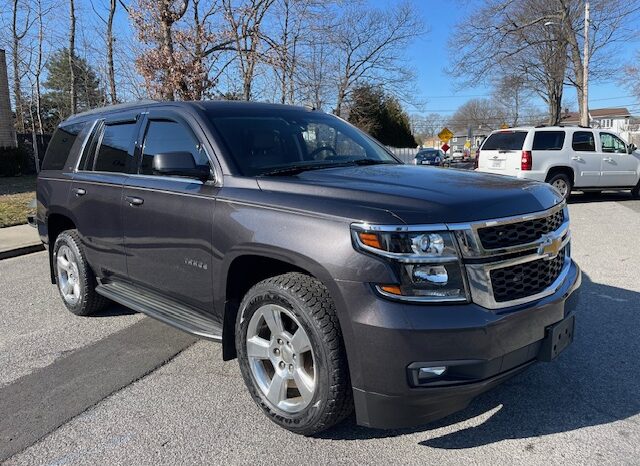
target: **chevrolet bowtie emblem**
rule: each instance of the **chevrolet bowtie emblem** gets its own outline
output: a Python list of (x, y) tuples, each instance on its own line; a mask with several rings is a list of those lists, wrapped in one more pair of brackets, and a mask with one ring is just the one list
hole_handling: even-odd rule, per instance
[(555, 258), (559, 253), (562, 247), (562, 239), (559, 237), (553, 238), (549, 236), (545, 235), (542, 238), (542, 242), (539, 246), (537, 251), (538, 255), (543, 256), (547, 260)]

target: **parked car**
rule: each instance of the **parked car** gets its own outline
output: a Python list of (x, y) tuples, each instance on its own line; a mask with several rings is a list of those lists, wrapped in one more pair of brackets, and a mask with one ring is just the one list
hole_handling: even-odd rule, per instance
[(573, 127), (553, 126), (549, 127), (525, 127), (494, 131), (484, 142), (479, 151), (478, 164), (478, 171), (514, 176), (518, 178), (545, 181), (553, 185), (566, 199), (573, 189), (598, 192), (604, 190), (630, 190), (634, 197), (640, 197), (640, 155), (633, 144), (628, 144), (618, 135), (611, 131), (577, 126)]
[(460, 151), (457, 151), (452, 153), (451, 160), (453, 162), (463, 162), (465, 157), (465, 155), (464, 153)]
[(427, 165), (442, 166), (446, 165), (445, 157), (443, 152), (438, 149), (423, 149), (419, 150), (414, 159), (414, 165)]
[(385, 429), (427, 423), (466, 407), (472, 398), (537, 362), (553, 360), (573, 340), (576, 300), (581, 274), (570, 253), (569, 213), (562, 198), (547, 184), (464, 171), (438, 171), (402, 164), (379, 143), (338, 117), (297, 107), (241, 102), (166, 102), (117, 105), (73, 116), (58, 127), (48, 148), (37, 183), (37, 229), (48, 250), (51, 275), (67, 308), (76, 315), (93, 315), (113, 301), (201, 337), (221, 343), (224, 360), (238, 358), (241, 373), (253, 400), (275, 424), (307, 436), (331, 427), (355, 411), (358, 424)]

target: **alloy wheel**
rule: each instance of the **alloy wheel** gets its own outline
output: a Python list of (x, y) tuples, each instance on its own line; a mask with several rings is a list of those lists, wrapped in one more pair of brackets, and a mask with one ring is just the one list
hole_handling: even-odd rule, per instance
[(317, 385), (317, 379), (314, 356), (309, 337), (297, 317), (289, 310), (277, 304), (266, 304), (257, 309), (248, 323), (246, 339), (246, 350), (252, 377), (268, 403), (274, 407), (289, 414), (300, 412), (307, 407), (314, 397)]
[(62, 245), (57, 251), (56, 264), (58, 281), (58, 285), (64, 300), (71, 305), (75, 305), (81, 298), (81, 292), (79, 272), (75, 257), (70, 248), (66, 245)]

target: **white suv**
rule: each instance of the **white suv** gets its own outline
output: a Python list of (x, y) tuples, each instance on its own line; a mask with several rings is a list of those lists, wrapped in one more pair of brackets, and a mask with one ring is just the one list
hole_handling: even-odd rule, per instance
[(628, 144), (612, 131), (582, 127), (555, 127), (520, 127), (495, 131), (482, 143), (477, 160), (478, 171), (515, 176), (521, 178), (547, 182), (555, 186), (566, 198), (570, 195), (572, 187), (581, 191), (630, 190), (635, 197), (640, 197), (640, 155), (633, 144)]

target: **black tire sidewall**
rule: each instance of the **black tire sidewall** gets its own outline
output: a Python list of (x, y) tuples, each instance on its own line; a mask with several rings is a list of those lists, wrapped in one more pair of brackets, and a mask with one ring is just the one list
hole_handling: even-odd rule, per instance
[[(329, 357), (327, 348), (313, 319), (304, 309), (304, 304), (293, 293), (286, 289), (279, 289), (273, 286), (259, 285), (247, 294), (240, 307), (237, 325), (239, 330), (236, 334), (236, 348), (240, 367), (242, 375), (252, 397), (272, 421), (291, 431), (304, 433), (322, 417), (329, 395), (329, 375), (331, 370), (328, 366)], [(274, 304), (284, 307), (294, 314), (308, 335), (312, 347), (316, 376), (316, 390), (313, 398), (306, 408), (295, 414), (285, 412), (272, 406), (267, 400), (255, 381), (247, 357), (245, 344), (248, 324), (251, 318), (258, 308), (267, 304)]]
[[(55, 271), (56, 281), (56, 286), (65, 305), (73, 314), (81, 316), (88, 315), (87, 311), (89, 295), (88, 283), (90, 278), (87, 274), (89, 268), (77, 242), (73, 235), (66, 231), (58, 235), (55, 242), (53, 252), (53, 263)], [(59, 249), (65, 244), (74, 256), (75, 262), (77, 265), (79, 277), (79, 282), (81, 297), (75, 305), (70, 304), (65, 300), (60, 287), (57, 266), (57, 256)]]

